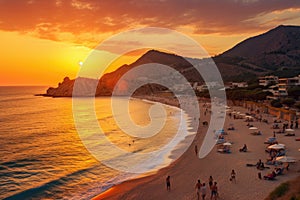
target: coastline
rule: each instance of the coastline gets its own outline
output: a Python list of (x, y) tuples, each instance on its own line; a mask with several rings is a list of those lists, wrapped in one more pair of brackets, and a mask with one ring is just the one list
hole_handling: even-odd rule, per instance
[[(175, 165), (174, 160), (171, 164), (155, 171), (137, 175), (137, 176), (133, 178), (114, 185), (101, 193), (92, 198), (92, 199), (96, 199), (111, 198), (110, 195), (115, 192), (116, 188), (122, 187), (123, 185), (121, 184), (127, 184), (131, 185), (132, 182), (137, 181), (137, 182), (144, 181), (142, 180), (150, 177), (155, 176), (162, 170), (165, 169), (173, 165)], [(152, 104), (156, 103), (160, 103), (173, 108), (182, 110), (179, 106), (178, 101), (172, 97), (168, 98), (156, 95), (157, 96), (151, 95), (153, 96), (145, 95), (138, 95), (131, 97), (133, 100), (137, 100), (147, 102)], [(122, 188), (122, 190), (126, 190), (126, 188)]]
[[(115, 185), (101, 193), (92, 198), (92, 200), (113, 199), (116, 197), (113, 197), (115, 193), (119, 193), (119, 191), (125, 192), (130, 190), (131, 187), (135, 187), (137, 185), (143, 184), (144, 182), (153, 177), (154, 178), (160, 174), (162, 172), (175, 165), (178, 160), (175, 160), (169, 165), (157, 170), (157, 171), (147, 173), (138, 175), (134, 178), (125, 181)], [(181, 109), (176, 99), (170, 96), (166, 98), (167, 97), (155, 95), (150, 96), (148, 95), (137, 95), (132, 97), (132, 99), (135, 99), (151, 103), (159, 103), (163, 104), (167, 106), (173, 107), (177, 109)]]
[[(262, 141), (253, 154), (248, 158), (240, 159), (245, 155), (236, 151), (244, 142), (242, 137), (236, 133), (236, 131), (229, 133), (228, 139), (233, 142), (233, 153), (228, 155), (216, 153), (216, 146), (213, 150), (206, 158), (199, 160), (194, 151), (194, 144), (199, 146), (208, 128), (199, 125), (199, 129), (193, 143), (185, 153), (178, 159), (173, 162), (168, 166), (163, 168), (152, 174), (125, 181), (114, 186), (93, 198), (93, 200), (104, 199), (156, 199), (160, 198), (167, 199), (191, 199), (196, 198), (194, 190), (194, 184), (198, 178), (203, 182), (207, 182), (209, 174), (214, 176), (220, 185), (220, 199), (262, 199), (267, 197), (271, 191), (277, 187), (281, 183), (299, 176), (298, 170), (299, 164), (293, 165), (290, 171), (275, 182), (271, 182), (263, 180), (258, 180), (256, 169), (246, 167), (245, 163), (254, 163), (259, 159), (265, 159), (264, 150), (265, 146)], [(158, 102), (168, 105), (178, 107), (178, 102), (172, 98), (153, 96), (139, 96), (133, 98), (144, 99), (149, 101)], [(242, 178), (237, 179), (244, 182), (239, 188), (239, 184), (227, 187), (231, 184), (228, 180), (231, 168), (237, 169), (238, 176), (246, 175)], [(248, 131), (238, 119), (237, 130), (251, 138), (250, 147), (256, 144), (255, 136), (249, 136)], [(167, 192), (165, 189), (165, 177), (171, 174), (171, 181), (175, 191)], [(209, 121), (210, 116), (204, 116), (201, 108), (201, 121)], [(237, 111), (245, 112), (247, 109), (240, 107), (235, 107)], [(233, 121), (226, 118), (225, 129)], [(299, 154), (295, 154), (296, 144), (293, 147), (293, 153), (299, 160)], [(265, 137), (270, 136), (266, 134), (259, 140), (263, 141)], [(261, 129), (267, 133), (268, 126)], [(217, 168), (225, 164), (228, 166), (220, 169)], [(265, 169), (261, 174), (268, 173)], [(247, 181), (251, 184), (248, 187)], [(249, 187), (255, 188), (252, 191)], [(233, 163), (238, 163), (237, 167)], [(227, 162), (230, 158), (231, 162)], [(203, 169), (202, 173), (199, 169)], [(238, 194), (233, 194), (238, 191)], [(228, 172), (225, 172), (227, 168)]]

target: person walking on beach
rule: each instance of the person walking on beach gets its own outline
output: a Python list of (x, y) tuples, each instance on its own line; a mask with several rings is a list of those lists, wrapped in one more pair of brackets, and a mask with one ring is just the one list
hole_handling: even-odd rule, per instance
[(170, 191), (171, 189), (170, 176), (167, 176), (166, 181), (167, 191)]
[(195, 186), (196, 191), (197, 195), (197, 200), (200, 200), (200, 191), (201, 193), (200, 189), (201, 191), (201, 186), (202, 186), (200, 181), (199, 178)]
[(218, 197), (218, 191), (217, 182), (214, 182), (214, 183), (211, 190), (211, 200), (214, 198), (214, 200), (216, 200)]
[(235, 183), (236, 183), (236, 174), (234, 170), (231, 171), (231, 176), (230, 180)]
[(211, 175), (209, 178), (209, 188), (212, 189), (213, 183), (213, 177)]
[(294, 125), (292, 120), (290, 123), (290, 129), (293, 129)]
[(195, 154), (198, 155), (198, 147), (196, 143), (195, 148)]
[(202, 200), (205, 200), (206, 194), (206, 187), (205, 183), (203, 183), (200, 190), (201, 194)]

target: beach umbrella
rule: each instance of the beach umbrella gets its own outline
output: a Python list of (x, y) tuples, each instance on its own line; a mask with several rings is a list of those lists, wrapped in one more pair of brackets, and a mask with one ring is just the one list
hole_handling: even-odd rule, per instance
[(224, 129), (219, 129), (221, 130), (218, 130), (214, 133), (217, 135), (224, 135), (225, 133)]
[(252, 116), (248, 115), (245, 116), (245, 117), (250, 119), (253, 118)]
[(248, 129), (253, 130), (257, 130), (259, 128), (255, 127), (251, 127)]
[(245, 116), (247, 116), (245, 115), (247, 114), (241, 113), (238, 115)]
[(292, 129), (285, 129), (286, 132), (294, 132), (294, 130)]
[(281, 157), (277, 157), (276, 160), (277, 161), (281, 162), (290, 163), (296, 162), (296, 159), (292, 157), (284, 156), (279, 156)]
[(228, 142), (223, 143), (224, 146), (231, 146), (232, 144)]
[(285, 147), (285, 145), (283, 144), (274, 144), (266, 148), (271, 149), (284, 149)]

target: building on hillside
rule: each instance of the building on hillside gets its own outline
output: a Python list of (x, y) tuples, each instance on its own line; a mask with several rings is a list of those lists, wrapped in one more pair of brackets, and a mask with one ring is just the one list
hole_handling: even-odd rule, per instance
[(291, 87), (299, 86), (300, 84), (300, 76), (296, 76), (298, 77), (288, 78), (280, 78), (278, 82), (278, 88), (279, 96), (287, 96), (288, 94), (288, 89), (293, 88)]
[(264, 86), (273, 85), (277, 84), (279, 79), (278, 78), (277, 76), (265, 76), (263, 77), (259, 77), (259, 85)]
[(200, 93), (201, 92), (205, 91), (209, 89), (207, 85), (200, 85), (196, 87), (196, 91), (197, 89)]
[(246, 82), (231, 82), (229, 87), (232, 89), (233, 88), (244, 88), (248, 87), (248, 83)]

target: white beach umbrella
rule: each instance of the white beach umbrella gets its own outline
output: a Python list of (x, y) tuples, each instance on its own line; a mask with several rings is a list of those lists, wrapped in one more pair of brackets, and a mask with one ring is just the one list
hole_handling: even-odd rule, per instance
[(296, 159), (292, 157), (284, 156), (279, 156), (281, 157), (277, 157), (276, 160), (277, 161), (281, 162), (290, 163), (296, 162)]
[(224, 146), (231, 146), (232, 144), (228, 142), (223, 143)]
[(253, 130), (257, 130), (259, 128), (255, 127), (251, 127), (248, 129)]
[(271, 149), (285, 149), (285, 145), (283, 144), (274, 144), (268, 147), (266, 148)]
[(250, 119), (254, 118), (252, 116), (248, 115), (247, 115), (245, 117)]
[(285, 129), (286, 132), (294, 132), (294, 130), (292, 129)]

